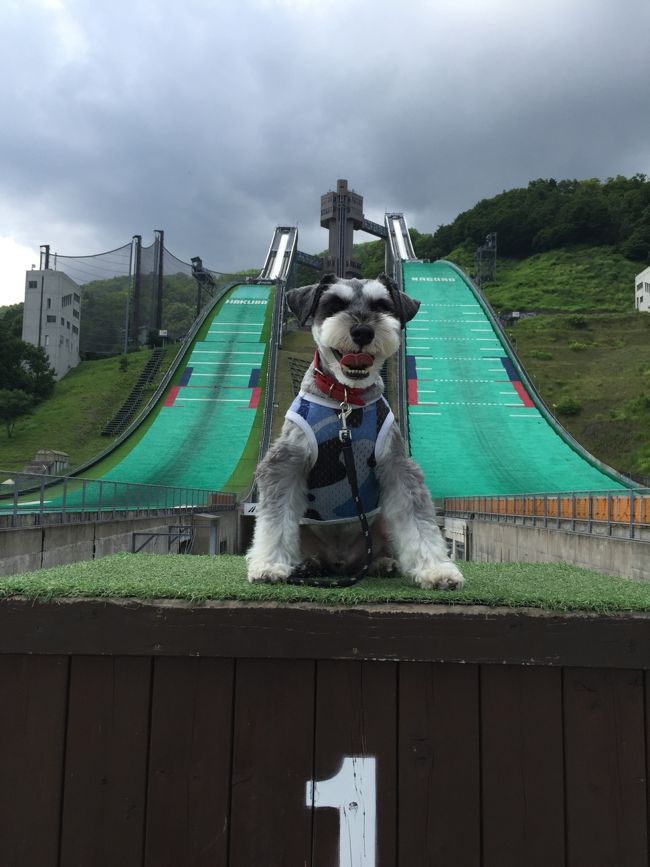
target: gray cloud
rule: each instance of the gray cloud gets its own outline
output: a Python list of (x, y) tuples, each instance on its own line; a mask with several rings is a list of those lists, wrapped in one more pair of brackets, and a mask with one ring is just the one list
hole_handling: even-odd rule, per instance
[(579, 178), (650, 172), (650, 68), (638, 36), (650, 31), (648, 0), (628, 0), (623, 9), (603, 0), (550, 0), (542, 5), (520, 0), (416, 0), (397, 6), (384, 0), (191, 0), (179, 5), (136, 0), (97, 4), (89, 0), (5, 0), (0, 10), (1, 72), (10, 85), (0, 92), (3, 134), (0, 138), (0, 233), (33, 247), (46, 242), (63, 255), (89, 254), (119, 246), (137, 232), (150, 239), (153, 228), (165, 228), (167, 248), (185, 260), (198, 253), (210, 267), (224, 270), (261, 264), (275, 224), (299, 224), (302, 249), (314, 253), (326, 247), (326, 233), (319, 228), (319, 196), (344, 176), (365, 198), (367, 216), (380, 222), (385, 208), (404, 210), (410, 225), (429, 232), (483, 198), (538, 177)]

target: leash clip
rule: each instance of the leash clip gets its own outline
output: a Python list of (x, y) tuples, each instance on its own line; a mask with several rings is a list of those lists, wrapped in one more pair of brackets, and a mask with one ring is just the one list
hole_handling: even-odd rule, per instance
[(339, 432), (339, 439), (341, 443), (346, 444), (350, 442), (350, 431), (347, 427), (347, 419), (352, 412), (352, 406), (347, 401), (343, 401), (340, 405), (340, 410), (339, 419), (341, 423), (341, 429)]

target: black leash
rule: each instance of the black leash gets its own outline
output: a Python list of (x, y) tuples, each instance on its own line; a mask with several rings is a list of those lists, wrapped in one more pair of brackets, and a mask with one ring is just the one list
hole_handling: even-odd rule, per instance
[(326, 579), (312, 575), (308, 564), (302, 564), (286, 579), (288, 584), (329, 588), (349, 587), (357, 583), (365, 577), (372, 561), (372, 542), (369, 527), (358, 488), (358, 482), (352, 447), (352, 441), (351, 432), (347, 426), (347, 419), (353, 410), (351, 405), (344, 400), (340, 405), (341, 412), (339, 416), (341, 427), (339, 434), (346, 473), (366, 544), (366, 562), (360, 571), (354, 576), (343, 577), (339, 579)]

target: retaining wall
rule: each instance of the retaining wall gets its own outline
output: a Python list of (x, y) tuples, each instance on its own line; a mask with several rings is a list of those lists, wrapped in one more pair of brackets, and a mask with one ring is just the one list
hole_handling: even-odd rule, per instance
[[(178, 524), (191, 524), (193, 515), (168, 515), (138, 518), (134, 517), (57, 525), (49, 524), (0, 530), (0, 576), (18, 574), (22, 572), (99, 558), (122, 551), (132, 551), (132, 533), (164, 533)], [(236, 553), (238, 549), (238, 528), (239, 518), (236, 510), (220, 513), (219, 528), (219, 540), (225, 544), (225, 550), (229, 553)], [(142, 549), (149, 553), (168, 553), (168, 538), (161, 536), (152, 538)], [(208, 553), (207, 542), (207, 529), (200, 527), (197, 536), (194, 553)], [(178, 541), (172, 543), (171, 552), (178, 552), (179, 544)], [(146, 541), (143, 535), (136, 538), (137, 546)]]
[(539, 528), (475, 519), (466, 521), (470, 531), (470, 559), (485, 562), (558, 562), (567, 563), (613, 575), (638, 579), (650, 579), (650, 541), (634, 540), (546, 528)]

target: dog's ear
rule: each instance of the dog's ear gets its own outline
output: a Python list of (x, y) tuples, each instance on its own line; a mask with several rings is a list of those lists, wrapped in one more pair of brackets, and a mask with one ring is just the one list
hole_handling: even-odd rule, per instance
[(420, 302), (400, 290), (396, 283), (385, 272), (378, 276), (377, 280), (383, 284), (389, 292), (402, 327), (415, 316), (420, 306)]
[(328, 274), (323, 276), (319, 283), (296, 288), (289, 290), (286, 294), (286, 301), (290, 310), (296, 317), (301, 326), (305, 325), (309, 318), (313, 316), (317, 307), (321, 296), (328, 287), (337, 281), (336, 275)]

